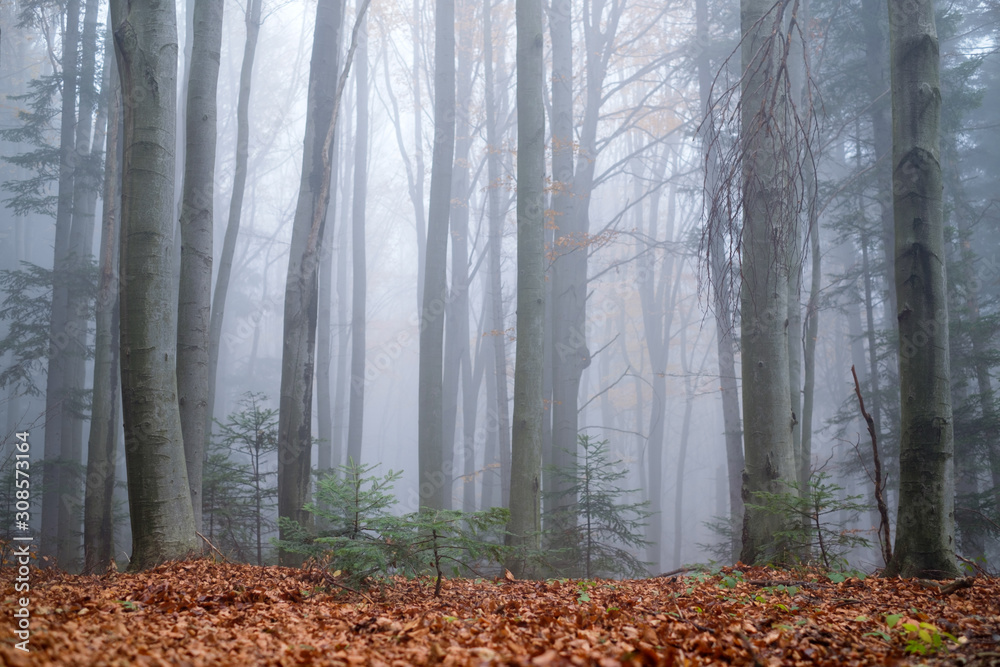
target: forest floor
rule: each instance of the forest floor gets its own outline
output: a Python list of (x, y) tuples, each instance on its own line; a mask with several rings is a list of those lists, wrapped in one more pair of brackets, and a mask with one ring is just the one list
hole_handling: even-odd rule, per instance
[(822, 573), (782, 571), (755, 567), (631, 581), (445, 579), (441, 597), (435, 597), (433, 579), (398, 580), (390, 587), (361, 594), (329, 586), (321, 571), (192, 561), (168, 564), (142, 573), (80, 576), (33, 568), (30, 574), (29, 654), (15, 648), (12, 608), (19, 604), (13, 567), (0, 569), (4, 611), (0, 623), (0, 663), (15, 665), (453, 665), (799, 665), (858, 665), (913, 664), (1000, 666), (1000, 579), (979, 577), (942, 589), (932, 583), (876, 578), (833, 580)]

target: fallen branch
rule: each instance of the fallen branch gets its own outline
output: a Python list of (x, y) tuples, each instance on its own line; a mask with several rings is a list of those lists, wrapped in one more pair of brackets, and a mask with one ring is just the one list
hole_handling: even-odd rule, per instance
[(683, 567), (668, 572), (662, 573), (653, 578), (667, 578), (686, 573), (695, 570), (696, 568)]
[(199, 532), (196, 531), (196, 535), (202, 539), (207, 545), (223, 559), (223, 562), (229, 563), (230, 562), (226, 556), (213, 544), (203, 535)]
[(971, 577), (967, 577), (954, 580), (946, 585), (932, 580), (922, 579), (918, 579), (916, 583), (926, 588), (930, 588), (935, 590), (941, 595), (948, 595), (964, 588), (972, 588), (975, 579)]

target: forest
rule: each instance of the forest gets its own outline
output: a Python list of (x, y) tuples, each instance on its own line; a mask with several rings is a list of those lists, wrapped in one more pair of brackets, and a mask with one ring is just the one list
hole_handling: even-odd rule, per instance
[[(120, 660), (352, 664), (566, 664), (857, 663), (964, 655), (968, 665), (1000, 660), (1000, 398), (992, 387), (1000, 366), (1000, 208), (994, 186), (1000, 137), (1000, 7), (970, 0), (696, 0), (647, 3), (636, 0), (0, 0), (0, 573), (16, 623), (0, 654), (15, 665), (29, 641), (52, 664)], [(306, 604), (339, 629), (320, 640)], [(116, 648), (131, 615), (144, 629)], [(202, 634), (224, 622), (232, 637)], [(272, 639), (252, 639), (275, 622)]]

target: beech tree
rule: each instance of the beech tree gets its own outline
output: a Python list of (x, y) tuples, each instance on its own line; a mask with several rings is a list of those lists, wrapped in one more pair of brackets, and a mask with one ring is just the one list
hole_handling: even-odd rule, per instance
[(105, 173), (102, 195), (103, 207), (95, 333), (94, 385), (88, 449), (84, 512), (84, 573), (98, 573), (105, 571), (113, 559), (113, 498), (120, 413), (119, 327), (120, 315), (118, 295), (118, 250), (120, 231), (120, 197), (121, 95), (113, 49), (113, 38), (109, 33), (106, 45), (106, 67), (105, 80), (110, 82), (107, 123)]
[(885, 574), (891, 576), (949, 578), (959, 575), (955, 554), (954, 481), (954, 441), (950, 377), (948, 315), (939, 131), (941, 99), (939, 76), (939, 49), (932, 0), (909, 2), (889, 0), (892, 115), (893, 210), (895, 225), (895, 280), (898, 309), (900, 393), (901, 399), (900, 485), (895, 548)]
[[(46, 380), (46, 402), (45, 455), (48, 467), (45, 473), (45, 487), (42, 498), (41, 555), (56, 557), (60, 540), (59, 519), (60, 491), (62, 487), (63, 423), (63, 412), (68, 410), (69, 389), (67, 375), (68, 355), (58, 341), (64, 341), (69, 320), (68, 281), (60, 279), (57, 271), (53, 292), (49, 331), (50, 339)], [(78, 53), (80, 36), (80, 0), (68, 0), (65, 7), (65, 21), (62, 37), (62, 103), (61, 110), (55, 241), (53, 269), (68, 266), (73, 203), (76, 107)]]
[[(777, 493), (784, 491), (786, 482), (795, 479), (792, 431), (795, 419), (790, 404), (787, 313), (789, 264), (788, 245), (793, 222), (790, 155), (786, 142), (789, 131), (787, 75), (782, 44), (785, 5), (775, 5), (768, 0), (743, 0), (741, 8), (742, 55), (741, 110), (742, 205), (743, 219), (742, 242), (741, 339), (743, 379), (743, 420), (745, 451), (743, 501), (752, 500), (757, 492)], [(782, 545), (774, 543), (774, 537), (781, 529), (781, 516), (747, 508), (744, 517), (741, 560), (747, 563), (784, 558)]]
[(443, 509), (445, 505), (446, 480), (450, 478), (450, 461), (444, 461), (443, 390), (443, 350), (445, 305), (447, 300), (446, 262), (455, 136), (455, 41), (454, 0), (437, 0), (435, 24), (435, 92), (434, 113), (435, 139), (433, 147), (423, 296), (421, 306), (419, 349), (418, 448), (420, 505), (432, 509)]
[(174, 164), (177, 58), (176, 10), (174, 0), (150, 0), (144, 3), (111, 0), (111, 16), (124, 105), (121, 265), (121, 374), (129, 500), (133, 542), (130, 570), (141, 570), (166, 560), (182, 558), (198, 548), (185, 464), (176, 385), (176, 311), (171, 307), (175, 286), (173, 274)]
[(543, 32), (540, 0), (517, 0), (516, 9), (517, 34), (517, 116), (518, 134), (517, 177), (518, 276), (515, 373), (510, 496), (510, 520), (508, 524), (507, 545), (519, 548), (507, 566), (518, 578), (528, 572), (523, 551), (538, 549), (541, 526), (541, 461), (543, 405), (542, 384), (544, 328), (544, 179)]
[[(309, 527), (311, 514), (303, 509), (310, 497), (312, 433), (312, 389), (315, 364), (320, 252), (330, 198), (333, 142), (339, 105), (358, 40), (358, 33), (371, 0), (363, 0), (359, 6), (344, 67), (338, 78), (334, 76), (339, 27), (343, 19), (342, 5), (334, 0), (318, 0), (313, 44), (300, 186), (293, 225), (285, 292), (278, 444), (278, 515)], [(280, 554), (282, 563), (293, 564), (299, 560), (296, 555), (283, 550)], [(285, 527), (280, 534), (285, 539)]]
[[(302, 508), (309, 502), (312, 438), (312, 395), (315, 360), (318, 289), (317, 273), (329, 199), (332, 140), (335, 123), (337, 82), (331, 62), (335, 57), (343, 4), (333, 0), (318, 0), (309, 81), (307, 113), (300, 186), (293, 224), (285, 292), (278, 440), (278, 517), (287, 517), (303, 525), (309, 525), (311, 515)], [(282, 550), (282, 563), (294, 564), (297, 557)]]
[(494, 398), (487, 404), (496, 406), (496, 428), (484, 454), (484, 467), (499, 465), (499, 470), (489, 472), (483, 483), (483, 507), (508, 506), (510, 475), (510, 430), (509, 421), (507, 359), (501, 272), (501, 256), (504, 218), (501, 212), (500, 191), (500, 162), (497, 129), (497, 94), (493, 50), (494, 44), (491, 0), (484, 0), (483, 10), (484, 22), (484, 65), (488, 192), (487, 196), (489, 228), (488, 270), (489, 330), (491, 339), (493, 380), (487, 387), (487, 395)]
[(208, 434), (209, 355), (215, 170), (217, 125), (216, 97), (222, 37), (223, 0), (195, 0), (193, 21), (194, 25), (187, 93), (185, 123), (185, 162), (180, 222), (182, 240), (179, 290), (177, 378), (186, 463), (196, 527), (201, 528), (202, 472)]
[(348, 459), (360, 464), (362, 443), (365, 389), (367, 275), (365, 242), (368, 154), (369, 115), (368, 44), (367, 26), (364, 22), (359, 36), (356, 73), (356, 136), (354, 158), (354, 172), (352, 206), (352, 265), (351, 368), (347, 447)]
[(234, 175), (226, 228), (211, 306), (208, 348), (208, 390), (205, 433), (206, 438), (211, 438), (216, 391), (220, 343), (226, 303), (231, 277), (233, 261), (240, 227), (248, 170), (249, 140), (249, 105), (253, 72), (261, 21), (262, 0), (250, 0), (245, 13), (246, 36), (240, 78), (237, 106), (237, 138)]

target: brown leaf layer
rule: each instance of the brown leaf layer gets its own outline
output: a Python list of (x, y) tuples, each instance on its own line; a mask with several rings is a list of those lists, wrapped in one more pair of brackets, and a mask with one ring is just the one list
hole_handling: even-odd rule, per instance
[[(367, 598), (326, 586), (318, 573), (286, 568), (212, 563), (200, 560), (168, 564), (138, 575), (74, 576), (48, 569), (31, 572), (29, 655), (16, 649), (11, 616), (16, 604), (13, 569), (0, 569), (7, 628), (0, 640), (0, 662), (16, 665), (386, 665), (600, 665), (870, 665), (931, 664), (1000, 665), (1000, 581), (985, 577), (947, 593), (909, 581), (872, 578), (832, 583), (821, 574), (790, 573), (763, 568), (743, 568), (733, 588), (723, 586), (722, 575), (693, 578), (585, 582), (570, 581), (448, 580), (441, 598), (434, 598), (432, 580), (404, 580)], [(903, 627), (930, 623), (945, 639), (927, 657), (911, 652), (922, 645), (918, 634)], [(894, 629), (887, 626), (885, 616), (902, 615)]]

